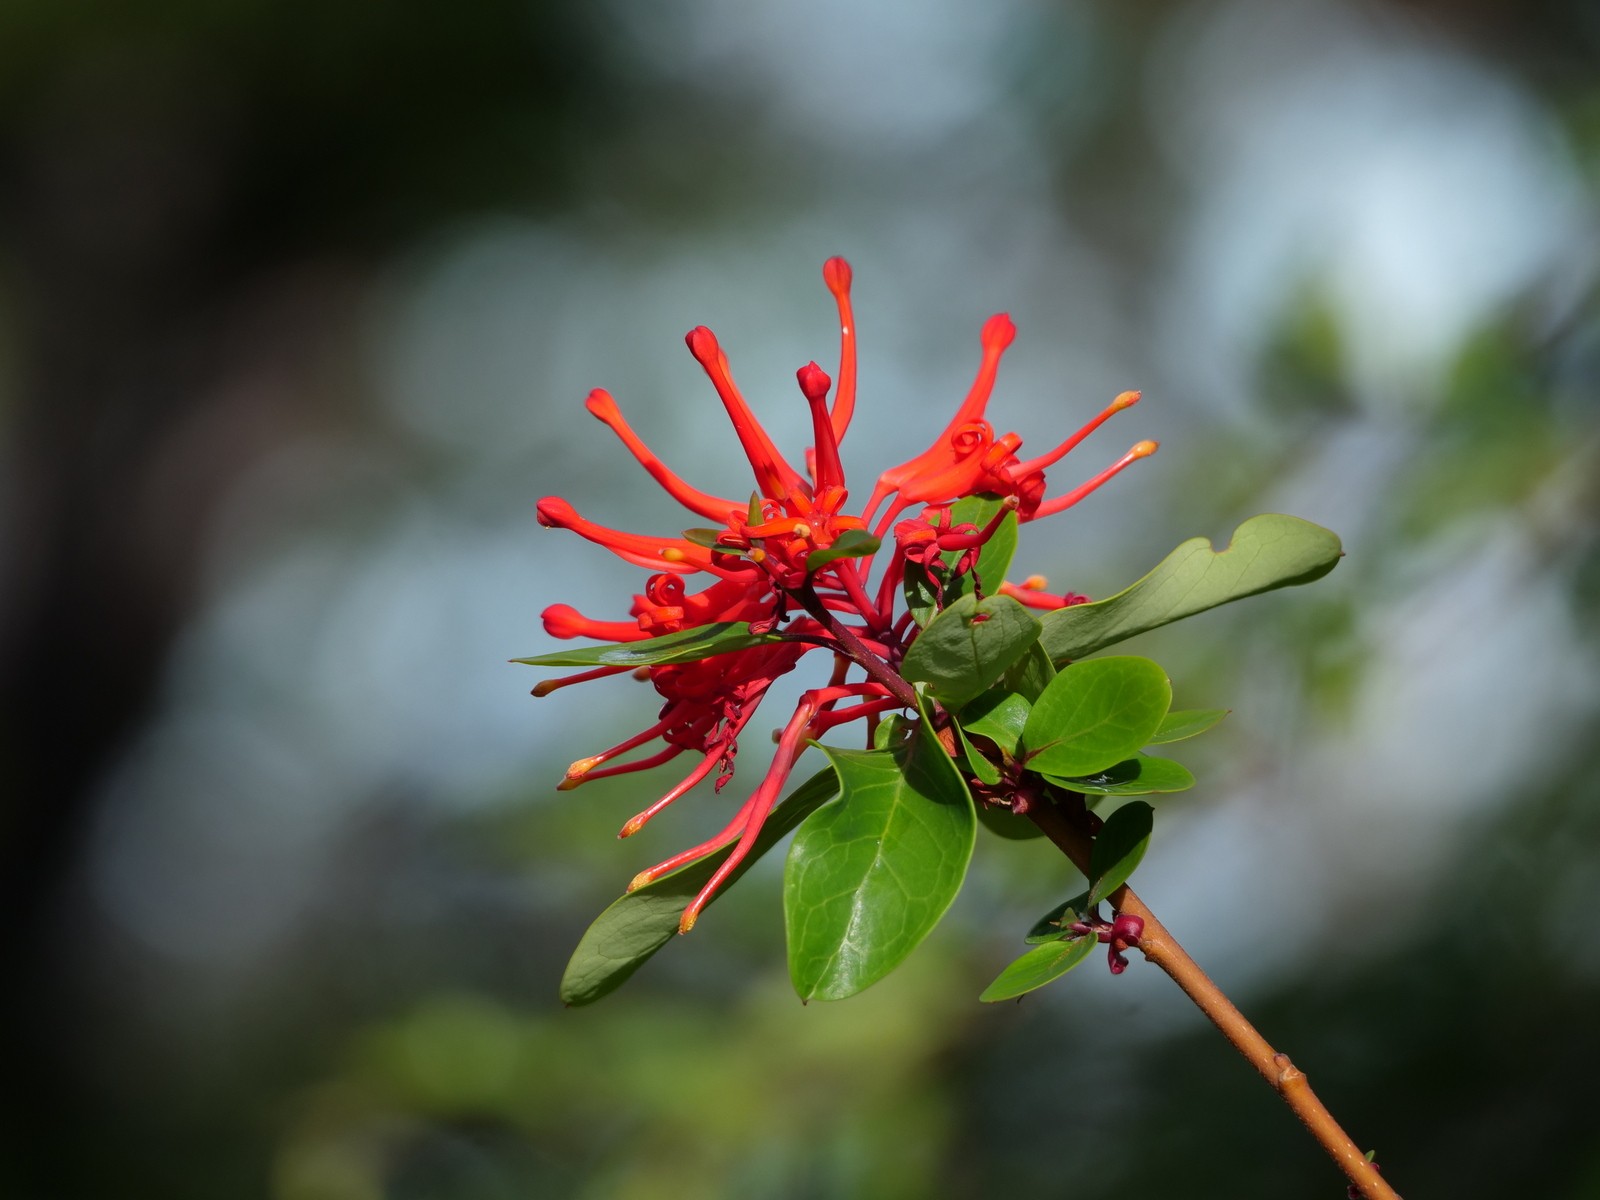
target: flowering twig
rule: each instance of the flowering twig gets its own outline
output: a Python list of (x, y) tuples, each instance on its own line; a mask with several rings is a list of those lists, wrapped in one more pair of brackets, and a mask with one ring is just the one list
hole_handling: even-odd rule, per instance
[[(1117, 912), (1144, 921), (1136, 945), (1147, 960), (1167, 974), (1281, 1097), (1348, 1177), (1365, 1200), (1400, 1200), (1399, 1196), (1339, 1124), (1311, 1088), (1305, 1074), (1295, 1067), (1287, 1055), (1276, 1051), (1197, 964), (1149, 908), (1126, 884), (1111, 892), (1108, 901)], [(1090, 874), (1091, 841), (1059, 807), (1049, 804), (1030, 805), (1026, 814), (1082, 873)]]

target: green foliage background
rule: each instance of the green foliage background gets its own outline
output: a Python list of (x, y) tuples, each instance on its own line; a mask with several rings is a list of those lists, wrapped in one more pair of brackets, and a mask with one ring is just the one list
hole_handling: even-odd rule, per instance
[(1289, 511), (1339, 531), (1349, 556), (1332, 576), (1129, 642), (1173, 671), (1176, 707), (1234, 710), (1191, 754), (1201, 787), (1163, 802), (1140, 890), (1410, 1195), (1600, 1196), (1586, 1081), (1600, 1067), (1597, 647), (1599, 29), (1582, 4), (1108, 3), (765, 8), (718, 5), (99, 3), (0, 6), (0, 759), (9, 1094), (0, 1193), (22, 1197), (492, 1200), (501, 1197), (1336, 1196), (1342, 1185), (1285, 1111), (1156, 972), (1086, 970), (1015, 1005), (976, 1002), (1039, 913), (1083, 888), (1046, 846), (979, 835), (973, 876), (945, 923), (894, 976), (847, 1003), (798, 1005), (786, 979), (775, 855), (613, 997), (564, 1011), (556, 982), (578, 935), (636, 870), (720, 827), (765, 746), (758, 735), (721, 799), (697, 794), (626, 844), (611, 835), (660, 790), (653, 779), (553, 792), (565, 763), (642, 727), (655, 705), (619, 683), (533, 702), (513, 657), (550, 651), (536, 614), (557, 600), (615, 618), (638, 575), (534, 524), (533, 501), (556, 492), (605, 524), (672, 531), (681, 523), (579, 407), (589, 387), (608, 386), (659, 452), (707, 490), (746, 489), (712, 393), (676, 342), (688, 326), (710, 324), (781, 446), (809, 440), (789, 371), (833, 352), (822, 259), (853, 259), (862, 343), (862, 410), (845, 455), (860, 500), (874, 472), (919, 450), (966, 390), (984, 316), (1008, 307), (1021, 326), (991, 413), (1041, 451), (1127, 386), (1146, 396), (1051, 475), (1083, 480), (1140, 436), (1164, 451), (1070, 513), (1023, 531), (1014, 569), (1102, 599), (1188, 536), (1220, 537), (1253, 511)]

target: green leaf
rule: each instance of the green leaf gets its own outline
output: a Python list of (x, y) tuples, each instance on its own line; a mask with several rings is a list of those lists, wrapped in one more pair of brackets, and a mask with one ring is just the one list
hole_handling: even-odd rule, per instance
[(698, 660), (721, 654), (786, 640), (779, 634), (752, 634), (746, 622), (718, 622), (638, 641), (594, 645), (533, 657), (513, 659), (515, 663), (533, 666), (610, 666), (637, 667)]
[[(986, 595), (997, 593), (1017, 546), (1017, 517), (1013, 511), (1001, 524), (981, 549), (973, 571), (955, 579), (944, 576), (946, 583), (942, 596), (928, 572), (920, 564), (908, 563), (905, 570), (904, 587), (908, 608), (919, 626), (926, 626), (939, 609), (966, 595), (974, 594), (974, 574), (980, 582), (980, 590)], [(983, 529), (1003, 506), (1003, 497), (995, 495), (964, 496), (950, 506), (952, 528), (970, 524)], [(954, 568), (964, 551), (945, 551), (941, 556), (947, 568)]]
[(1049, 781), (1068, 790), (1097, 795), (1137, 795), (1183, 791), (1195, 786), (1195, 778), (1184, 766), (1172, 760), (1140, 754), (1096, 775), (1080, 778), (1065, 778), (1046, 776)]
[(1032, 840), (1044, 836), (1043, 830), (1027, 817), (1015, 814), (1004, 807), (978, 802), (976, 809), (979, 823), (992, 833), (1007, 840), (1018, 841)]
[(989, 738), (1009, 756), (1015, 757), (1031, 708), (1028, 701), (1016, 693), (997, 688), (986, 691), (970, 701), (959, 710), (958, 724), (967, 733)]
[(1228, 715), (1231, 710), (1181, 710), (1169, 712), (1147, 744), (1166, 744), (1191, 738), (1212, 728)]
[(844, 531), (828, 548), (813, 551), (806, 557), (806, 572), (814, 572), (839, 558), (848, 557), (863, 557), (874, 553), (880, 548), (880, 540), (864, 529), (852, 529)]
[(901, 673), (906, 679), (930, 684), (932, 697), (952, 711), (988, 688), (1038, 637), (1041, 623), (1021, 604), (1008, 596), (992, 596), (979, 600), (970, 594), (945, 607), (919, 634), (902, 660)]
[(952, 903), (967, 871), (977, 832), (972, 800), (956, 767), (933, 733), (925, 715), (915, 737), (890, 751), (856, 751), (825, 748), (839, 777), (840, 799), (816, 812), (797, 832), (786, 862), (784, 904), (791, 978), (801, 999), (840, 999), (856, 993), (888, 974), (928, 935)]
[(1087, 935), (1068, 939), (1059, 939), (1033, 947), (1009, 965), (979, 996), (979, 1001), (990, 1003), (1016, 998), (1055, 980), (1086, 960), (1098, 943), (1097, 937)]
[(1082, 918), (1089, 908), (1088, 900), (1089, 894), (1086, 890), (1054, 908), (1036, 922), (1024, 940), (1031, 944), (1058, 940), (1067, 935), (1066, 925)]
[(1091, 885), (1087, 903), (1090, 907), (1101, 902), (1129, 878), (1145, 854), (1153, 826), (1153, 808), (1143, 801), (1130, 801), (1108, 817), (1093, 844), (1090, 867)]
[(1079, 659), (1135, 635), (1238, 599), (1278, 588), (1313, 582), (1333, 569), (1342, 553), (1339, 537), (1324, 528), (1288, 515), (1264, 514), (1246, 520), (1235, 531), (1227, 549), (1216, 553), (1208, 539), (1198, 536), (1182, 543), (1150, 573), (1119, 594), (1098, 602), (1059, 609), (1045, 617), (1041, 643), (1053, 662)]
[(1000, 769), (978, 750), (958, 724), (955, 727), (966, 762), (971, 772), (981, 783), (991, 786), (999, 783), (1001, 776)]
[(1057, 673), (1056, 669), (1049, 656), (1039, 643), (1034, 643), (1002, 676), (1002, 686), (1008, 690), (1017, 693), (1031, 703), (1037, 700)]
[(1029, 769), (1048, 775), (1071, 778), (1091, 776), (1129, 758), (1148, 742), (1170, 706), (1171, 686), (1161, 667), (1147, 658), (1111, 657), (1075, 663), (1062, 669), (1033, 706), (1023, 732), (1022, 753)]
[[(560, 999), (568, 1006), (591, 1004), (617, 988), (677, 933), (679, 919), (688, 902), (702, 889), (732, 848), (728, 847), (619, 898), (600, 915), (583, 935), (567, 966), (560, 985)], [(793, 791), (768, 817), (749, 855), (709, 903), (714, 905), (741, 876), (779, 840), (839, 792), (833, 769), (824, 769)]]

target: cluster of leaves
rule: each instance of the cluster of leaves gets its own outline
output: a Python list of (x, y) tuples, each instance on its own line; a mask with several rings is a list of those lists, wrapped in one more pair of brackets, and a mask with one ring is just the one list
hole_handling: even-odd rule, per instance
[[(1097, 940), (1081, 924), (1132, 875), (1150, 839), (1154, 810), (1146, 801), (1125, 801), (1102, 821), (1087, 811), (1102, 800), (1186, 790), (1195, 780), (1185, 767), (1145, 750), (1200, 734), (1223, 718), (1224, 711), (1171, 711), (1171, 684), (1156, 662), (1131, 656), (1089, 657), (1140, 633), (1246, 596), (1315, 580), (1334, 568), (1342, 552), (1335, 534), (1297, 518), (1266, 514), (1242, 523), (1223, 552), (1201, 537), (1184, 542), (1143, 578), (1109, 599), (1057, 609), (1040, 618), (1012, 597), (983, 592), (1003, 579), (1017, 540), (1014, 515), (989, 538), (972, 572), (954, 573), (956, 554), (947, 555), (946, 572), (907, 569), (904, 598), (921, 630), (897, 667), (919, 696), (916, 711), (881, 723), (870, 750), (822, 747), (830, 763), (777, 806), (731, 883), (783, 837), (795, 832), (785, 868), (784, 901), (791, 978), (802, 999), (840, 999), (885, 977), (932, 931), (961, 889), (981, 822), (1013, 838), (1038, 831), (1021, 816), (1033, 803), (1078, 807), (1094, 840), (1088, 890), (1045, 915), (1026, 938), (1033, 946), (981, 995), (986, 1002), (1011, 998), (1057, 978), (1085, 959)], [(611, 992), (672, 938), (683, 910), (726, 857), (722, 850), (631, 892), (604, 911), (582, 938), (562, 979), (561, 996), (568, 1005), (590, 1003)], [(600, 647), (525, 662), (634, 666), (699, 658), (748, 646), (767, 636), (730, 622), (644, 642)], [(995, 498), (973, 497), (956, 506), (955, 521), (983, 526), (999, 509)]]

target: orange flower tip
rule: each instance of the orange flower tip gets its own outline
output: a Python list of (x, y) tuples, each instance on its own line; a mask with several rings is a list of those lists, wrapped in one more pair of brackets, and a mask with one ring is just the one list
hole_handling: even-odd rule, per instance
[(604, 760), (599, 757), (591, 756), (574, 761), (566, 770), (566, 778), (575, 784), (581, 781), (583, 777), (596, 766)]
[(758, 564), (764, 562), (767, 556), (764, 550), (760, 548), (754, 548), (748, 552), (747, 556), (750, 561)]
[(981, 334), (981, 343), (985, 349), (1002, 350), (1008, 347), (1015, 338), (1016, 328), (1008, 314), (1000, 313), (992, 316), (986, 321)]
[(682, 550), (675, 547), (669, 547), (664, 549), (660, 553), (662, 559), (669, 562), (680, 562), (685, 560), (687, 556)]
[(1128, 390), (1117, 395), (1109, 407), (1111, 411), (1121, 411), (1133, 406), (1140, 401), (1142, 394), (1139, 390)]
[(797, 377), (801, 390), (810, 403), (819, 403), (825, 399), (832, 382), (829, 376), (813, 361), (804, 366), (797, 371)]
[(631, 893), (652, 882), (653, 878), (651, 871), (647, 869), (638, 873), (629, 883), (626, 889), (626, 893)]
[(692, 354), (707, 370), (711, 370), (717, 364), (720, 353), (720, 346), (714, 333), (707, 327), (697, 326), (686, 334), (685, 340)]
[(1135, 459), (1148, 457), (1156, 453), (1159, 448), (1159, 443), (1152, 440), (1143, 440), (1129, 450), (1129, 457)]
[(553, 680), (544, 681), (535, 686), (531, 691), (531, 695), (537, 698), (546, 696), (559, 689), (562, 684), (561, 680)]
[(689, 933), (694, 927), (697, 922), (699, 914), (693, 910), (686, 910), (680, 919), (679, 930), (680, 935)]
[(849, 263), (842, 257), (835, 256), (828, 259), (823, 266), (823, 277), (829, 290), (836, 293), (850, 289), (853, 279), (853, 272)]
[(617, 835), (619, 839), (625, 839), (639, 832), (646, 823), (645, 815), (641, 813), (630, 819)]
[(563, 792), (575, 789), (585, 781), (582, 777), (574, 778), (565, 778), (557, 786), (555, 790)]
[(1007, 494), (1002, 501), (1002, 507), (1008, 510), (1015, 510), (1019, 508), (1021, 504), (1020, 498), (1015, 494)]
[(648, 682), (651, 678), (651, 668), (647, 666), (641, 666), (630, 673), (631, 677), (637, 681), (642, 682)]
[(1049, 585), (1047, 577), (1037, 574), (1028, 576), (1019, 586), (1026, 590), (1033, 591), (1041, 591), (1047, 589)]

